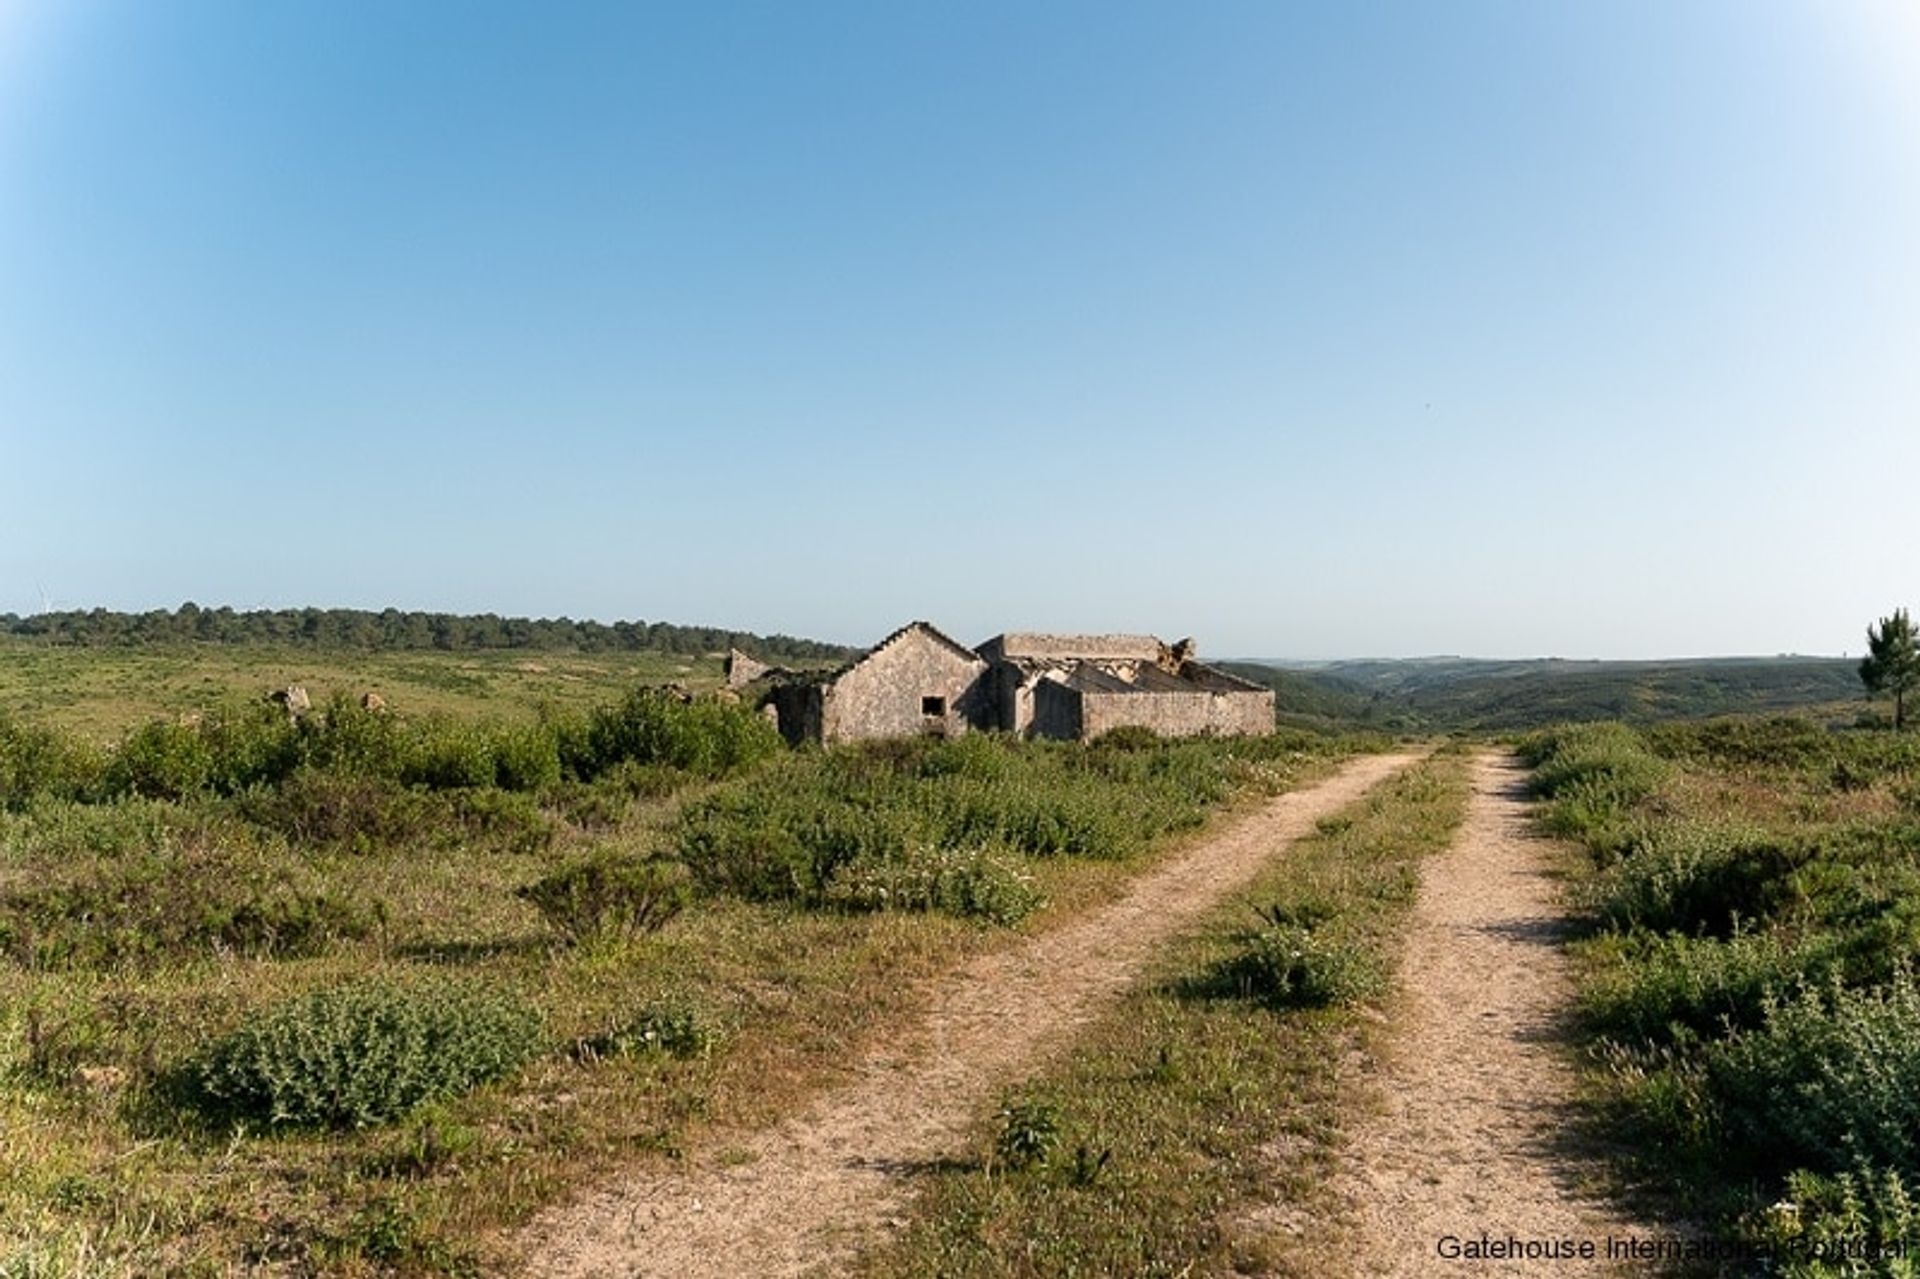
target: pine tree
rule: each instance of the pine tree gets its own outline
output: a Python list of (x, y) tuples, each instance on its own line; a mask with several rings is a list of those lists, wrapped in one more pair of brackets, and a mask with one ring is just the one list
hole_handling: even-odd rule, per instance
[(1908, 691), (1920, 685), (1920, 641), (1906, 610), (1902, 608), (1880, 621), (1877, 627), (1870, 626), (1867, 632), (1868, 654), (1861, 662), (1859, 672), (1861, 679), (1871, 693), (1891, 692), (1895, 700), (1894, 726), (1897, 731), (1904, 723), (1904, 697)]

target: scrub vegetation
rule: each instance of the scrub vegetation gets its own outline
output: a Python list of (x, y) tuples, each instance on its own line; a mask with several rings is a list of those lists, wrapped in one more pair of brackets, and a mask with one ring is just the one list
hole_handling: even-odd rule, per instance
[[(1292, 732), (1257, 740), (1161, 742), (1135, 734), (1088, 746), (969, 737), (795, 753), (746, 707), (649, 691), (486, 714), (363, 708), (359, 668), (305, 717), (238, 699), (75, 731), (41, 709), (0, 717), (0, 1275), (471, 1274), (486, 1264), (489, 1238), (596, 1175), (637, 1161), (668, 1160), (712, 1130), (769, 1123), (850, 1065), (849, 1052), (910, 1008), (915, 981), (1118, 893), (1146, 858), (1240, 794), (1277, 793), (1369, 742)], [(1264, 1008), (1255, 988), (1194, 1007)]]
[(1920, 1245), (1920, 952), (1920, 738), (1883, 731), (1832, 731), (1809, 721), (1785, 718), (1632, 729), (1602, 724), (1544, 732), (1525, 742), (1547, 827), (1584, 847), (1575, 885), (1592, 933), (1578, 944), (1583, 1013), (1604, 1120), (1639, 1156), (1636, 1171), (1669, 1200), (1671, 1218), (1704, 1221), (1712, 1231), (1773, 1257), (1774, 1272), (1795, 1276), (1908, 1275), (1906, 1253)]
[(1376, 1004), (1391, 991), (1400, 934), (1418, 888), (1420, 861), (1447, 848), (1466, 808), (1466, 757), (1445, 752), (1388, 782), (1287, 851), (1245, 893), (1167, 950), (1156, 971), (1080, 1037), (1059, 1065), (1019, 1084), (976, 1130), (972, 1156), (930, 1167), (896, 1240), (864, 1257), (857, 1272), (870, 1276), (1182, 1275), (1200, 1273), (1322, 1273), (1339, 1246), (1326, 1228), (1328, 1182), (1353, 1100), (1340, 1063), (1380, 1030)]

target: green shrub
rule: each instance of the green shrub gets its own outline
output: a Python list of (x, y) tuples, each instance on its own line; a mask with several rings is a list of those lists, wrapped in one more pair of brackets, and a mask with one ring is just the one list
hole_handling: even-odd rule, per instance
[(1000, 1163), (1015, 1170), (1043, 1167), (1050, 1163), (1060, 1144), (1063, 1125), (1059, 1107), (1047, 1101), (1008, 1102), (999, 1113), (1001, 1127), (995, 1143), (995, 1154)]
[(1652, 796), (1671, 771), (1667, 763), (1649, 751), (1638, 733), (1617, 722), (1568, 726), (1540, 732), (1525, 738), (1519, 748), (1522, 759), (1533, 768), (1532, 785), (1535, 793), (1549, 800), (1539, 820), (1549, 833), (1582, 841), (1603, 860), (1618, 854), (1631, 840), (1630, 820), (1638, 805)]
[(1706, 1061), (1725, 1139), (1761, 1166), (1782, 1170), (1798, 1166), (1825, 1173), (1840, 1172), (1863, 1161), (1920, 1174), (1920, 987), (1910, 972), (1901, 972), (1884, 987), (1863, 990), (1805, 985), (1764, 1005), (1761, 1028), (1737, 1032), (1709, 1048)]
[(411, 755), (401, 777), (408, 783), (436, 789), (480, 788), (494, 786), (497, 774), (493, 737), (479, 727), (438, 719), (418, 727)]
[(523, 792), (540, 792), (557, 785), (562, 778), (559, 748), (552, 732), (542, 725), (509, 727), (495, 732), (492, 744), (492, 757), (495, 768), (494, 783), (502, 789)]
[[(1091, 749), (1072, 744), (1025, 742), (978, 734), (952, 740), (901, 740), (824, 753), (798, 752), (685, 806), (672, 832), (673, 846), (705, 889), (759, 899), (824, 904), (832, 892), (842, 904), (873, 903), (902, 891), (923, 900), (939, 877), (920, 873), (937, 854), (997, 847), (1028, 856), (1125, 857), (1168, 831), (1193, 825), (1246, 774), (1249, 759), (1298, 757), (1298, 748), (1269, 750), (1263, 741), (1185, 741), (1138, 749)], [(965, 876), (959, 883), (1004, 882)], [(1003, 907), (983, 903), (980, 909), (991, 914)]]
[(1357, 944), (1332, 941), (1315, 929), (1283, 924), (1266, 927), (1245, 936), (1241, 949), (1222, 964), (1216, 975), (1216, 984), (1246, 997), (1258, 999), (1277, 1007), (1314, 1007), (1357, 1002), (1378, 995), (1386, 988), (1385, 974), (1373, 956)]
[(303, 761), (313, 767), (329, 771), (400, 781), (406, 772), (415, 751), (408, 732), (399, 718), (382, 710), (368, 709), (344, 694), (336, 693), (329, 699), (323, 714), (304, 716), (297, 725)]
[(82, 743), (48, 730), (20, 725), (0, 711), (0, 810), (20, 810), (37, 797), (71, 801), (90, 796), (101, 784), (106, 762)]
[(1649, 737), (1661, 753), (1675, 757), (1719, 764), (1824, 771), (1831, 767), (1840, 749), (1840, 740), (1818, 723), (1796, 716), (1774, 716), (1765, 718), (1725, 718), (1684, 724), (1664, 725), (1649, 731)]
[(198, 835), (206, 825), (206, 811), (164, 801), (127, 798), (104, 804), (53, 799), (43, 796), (24, 811), (0, 824), (0, 858), (57, 869), (91, 859), (142, 855)]
[(412, 791), (387, 777), (355, 771), (301, 767), (277, 788), (249, 794), (240, 801), (240, 811), (250, 820), (298, 844), (343, 846), (363, 852), (424, 839), (446, 818), (446, 808), (432, 797)]
[(957, 916), (982, 918), (1007, 926), (1018, 922), (1043, 904), (1040, 895), (1015, 855), (985, 848), (945, 849), (919, 844), (909, 846), (898, 859), (856, 859), (837, 868), (826, 887), (824, 897), (827, 903), (855, 910), (939, 911)]
[(1730, 936), (1739, 922), (1770, 919), (1796, 897), (1793, 873), (1811, 857), (1809, 850), (1789, 846), (1745, 826), (1716, 821), (1664, 823), (1647, 831), (1589, 889), (1589, 905), (1605, 924), (1619, 929), (1638, 925), (1652, 930)]
[(1582, 1012), (1593, 1029), (1628, 1042), (1670, 1042), (1690, 1036), (1712, 1037), (1732, 1028), (1758, 1027), (1768, 995), (1805, 981), (1824, 982), (1842, 971), (1844, 962), (1836, 946), (1826, 937), (1800, 939), (1776, 930), (1740, 932), (1727, 939), (1643, 933), (1608, 939), (1605, 945), (1614, 962), (1597, 968), (1581, 993)]
[(891, 862), (903, 857), (908, 843), (922, 834), (924, 815), (875, 795), (855, 798), (833, 784), (787, 771), (709, 796), (684, 808), (674, 833), (675, 847), (704, 887), (753, 899), (818, 902), (839, 868), (854, 861)]
[(919, 776), (928, 778), (957, 776), (989, 781), (1005, 778), (1011, 771), (1013, 757), (1006, 742), (990, 734), (968, 733), (954, 738), (934, 739), (919, 744), (920, 755), (915, 768)]
[(268, 704), (248, 704), (224, 709), (204, 717), (198, 730), (210, 754), (208, 781), (217, 792), (230, 795), (255, 787), (277, 785), (302, 764), (304, 753), (299, 726), (281, 710)]
[(214, 759), (211, 748), (195, 727), (167, 721), (155, 721), (133, 730), (121, 743), (108, 765), (108, 786), (113, 792), (149, 798), (178, 799), (207, 789), (213, 777)]
[(659, 929), (691, 901), (691, 876), (682, 862), (605, 850), (572, 863), (517, 891), (517, 895), (533, 904), (555, 930), (575, 942), (602, 935), (632, 936)]
[(589, 718), (584, 743), (576, 747), (572, 765), (577, 775), (589, 780), (625, 761), (665, 764), (701, 776), (718, 778), (736, 773), (780, 751), (784, 745), (777, 730), (751, 707), (709, 699), (686, 701), (660, 690), (640, 689), (616, 705), (596, 709)]
[(274, 1125), (361, 1127), (386, 1123), (427, 1102), (453, 1097), (480, 1083), (512, 1073), (542, 1049), (538, 1016), (514, 999), (439, 985), (411, 988), (370, 982), (313, 993), (265, 1011), (211, 1046), (188, 1067), (191, 1082), (206, 1110)]
[(1124, 825), (1113, 797), (1103, 797), (1085, 792), (1045, 792), (1034, 786), (1003, 790), (991, 798), (992, 807), (982, 820), (969, 823), (969, 830), (999, 838), (1029, 854), (1036, 856), (1120, 857), (1135, 849), (1140, 841)]
[(555, 833), (555, 823), (527, 793), (485, 788), (457, 791), (442, 797), (448, 812), (448, 820), (456, 829), (442, 830), (441, 835), (463, 835), (496, 850), (519, 853), (537, 853), (549, 845)]
[(1139, 751), (1156, 749), (1164, 740), (1152, 728), (1129, 725), (1110, 729), (1090, 743), (1096, 749), (1119, 751)]
[(1908, 1279), (1914, 1272), (1911, 1258), (1920, 1253), (1920, 1203), (1912, 1186), (1913, 1176), (1894, 1169), (1865, 1166), (1826, 1177), (1803, 1169), (1788, 1176), (1783, 1196), (1747, 1218), (1742, 1233), (1761, 1254), (1781, 1258), (1771, 1273), (1786, 1279)]
[(113, 1059), (113, 1029), (99, 1006), (85, 993), (68, 985), (41, 991), (0, 1015), (0, 1031), (10, 1040), (13, 1036), (12, 1016), (18, 1013), (21, 1053), (16, 1061), (0, 1061), (0, 1078), (15, 1072), (26, 1081), (40, 1086), (64, 1087), (74, 1083), (84, 1068)]

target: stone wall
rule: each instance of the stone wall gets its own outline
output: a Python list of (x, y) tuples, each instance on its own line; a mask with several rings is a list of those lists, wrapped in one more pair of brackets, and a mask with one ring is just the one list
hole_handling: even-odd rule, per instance
[(1036, 690), (1040, 683), (1046, 682), (1038, 672), (1030, 671), (1008, 661), (994, 666), (987, 681), (990, 697), (990, 716), (985, 726), (997, 730), (1025, 735), (1030, 731), (1034, 719)]
[[(992, 725), (994, 717), (986, 661), (953, 647), (926, 629), (911, 626), (880, 646), (826, 687), (821, 720), (821, 738), (828, 743), (923, 734), (957, 735), (972, 727)], [(937, 711), (928, 701), (937, 698)]]
[(1146, 727), (1163, 736), (1174, 737), (1211, 733), (1221, 735), (1265, 735), (1275, 731), (1273, 691), (1269, 690), (1237, 692), (1145, 692), (1111, 693), (1088, 691), (1081, 694), (1079, 734), (1087, 741), (1120, 726)]
[(1128, 660), (1157, 661), (1164, 646), (1154, 636), (1117, 634), (1075, 635), (1029, 633), (1007, 633), (996, 637), (979, 646), (980, 653), (992, 661), (1020, 658), (1047, 660)]
[(771, 672), (774, 668), (735, 648), (729, 650), (725, 664), (726, 687), (737, 690)]
[(1065, 740), (1079, 740), (1082, 736), (1082, 692), (1056, 680), (1040, 678), (1027, 693), (1031, 717), (1022, 727), (1032, 735)]

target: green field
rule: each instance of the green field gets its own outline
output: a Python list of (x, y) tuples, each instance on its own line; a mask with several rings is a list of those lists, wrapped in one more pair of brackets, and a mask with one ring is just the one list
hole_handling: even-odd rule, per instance
[(718, 685), (723, 654), (688, 655), (647, 652), (572, 653), (519, 650), (440, 652), (432, 650), (350, 651), (289, 644), (174, 644), (159, 646), (79, 647), (0, 637), (0, 708), (23, 722), (62, 728), (104, 742), (149, 719), (184, 715), (262, 698), (271, 690), (299, 683), (317, 703), (332, 693), (379, 692), (396, 711), (412, 715), (485, 716), (528, 720), (542, 707), (579, 709), (612, 699), (637, 684), (676, 682), (695, 690)]

